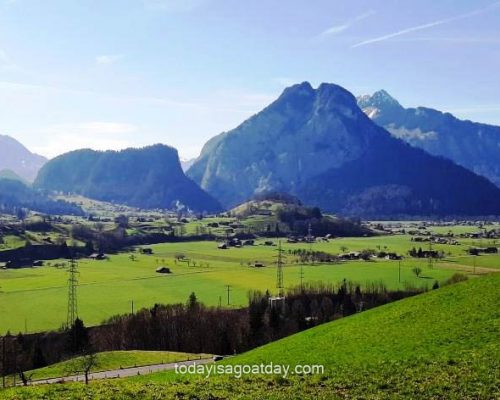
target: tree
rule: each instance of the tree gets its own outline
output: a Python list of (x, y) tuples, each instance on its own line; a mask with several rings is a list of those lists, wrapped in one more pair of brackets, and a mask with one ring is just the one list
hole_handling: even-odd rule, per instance
[(69, 373), (76, 373), (74, 374), (82, 373), (84, 374), (85, 384), (88, 384), (91, 371), (99, 366), (99, 359), (97, 354), (93, 350), (89, 348), (85, 353), (78, 357), (74, 359), (69, 363), (68, 370)]
[(36, 369), (44, 367), (48, 364), (47, 363), (42, 350), (40, 340), (37, 340), (34, 345), (34, 347), (32, 357), (32, 361), (31, 361), (33, 369)]
[(27, 215), (27, 211), (23, 208), (18, 208), (17, 211), (16, 215), (19, 220), (23, 222), (24, 222), (25, 218), (26, 220)]
[(188, 300), (188, 308), (191, 310), (193, 310), (197, 308), (198, 307), (198, 303), (197, 298), (195, 292), (192, 292), (189, 297)]
[(375, 253), (375, 251), (371, 249), (363, 249), (360, 253), (360, 258), (364, 260), (365, 261), (369, 261), (371, 258)]
[(76, 318), (73, 324), (68, 332), (68, 347), (70, 352), (74, 353), (80, 353), (85, 350), (88, 346), (89, 342), (88, 332), (83, 322), (80, 318)]
[(419, 267), (414, 267), (413, 269), (412, 267), (412, 272), (415, 274), (417, 278), (421, 275), (422, 271), (423, 270)]
[(321, 219), (323, 217), (321, 211), (318, 207), (313, 207), (311, 210), (311, 217), (317, 219)]
[(321, 306), (322, 320), (324, 322), (328, 321), (333, 318), (334, 312), (334, 305), (332, 301), (329, 297), (325, 296), (324, 295), (321, 302)]
[(125, 215), (120, 215), (115, 218), (115, 223), (120, 227), (124, 228), (128, 228), (129, 224), (129, 217), (128, 217)]
[(95, 252), (93, 244), (91, 240), (85, 242), (85, 254), (91, 254)]

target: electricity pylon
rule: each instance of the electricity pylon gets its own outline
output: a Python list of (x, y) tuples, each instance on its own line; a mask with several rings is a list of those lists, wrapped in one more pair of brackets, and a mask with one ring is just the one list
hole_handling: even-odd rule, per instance
[(277, 252), (278, 250), (277, 260), (276, 265), (277, 263), (277, 274), (276, 287), (278, 290), (278, 295), (279, 297), (283, 297), (284, 293), (283, 274), (284, 256), (283, 255), (284, 251), (282, 248), (281, 243), (281, 239), (279, 242)]
[(78, 274), (78, 266), (77, 262), (71, 258), (69, 270), (68, 287), (68, 298), (67, 321), (67, 327), (68, 329), (72, 327), (75, 321), (78, 316), (77, 299)]

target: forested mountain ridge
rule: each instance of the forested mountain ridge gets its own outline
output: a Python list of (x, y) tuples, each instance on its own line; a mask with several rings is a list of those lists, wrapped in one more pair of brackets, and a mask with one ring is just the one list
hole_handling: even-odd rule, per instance
[(353, 95), (342, 87), (332, 84), (321, 84), (316, 90), (306, 82), (287, 88), (277, 100), (233, 130), (219, 135), (207, 142), (200, 156), (188, 171), (188, 175), (227, 207), (236, 205), (258, 193), (272, 191), (286, 192), (295, 195), (309, 205), (316, 205), (328, 211), (366, 216), (387, 215), (479, 215), (500, 214), (500, 190), (487, 180), (450, 161), (429, 154), (393, 137), (364, 114)]

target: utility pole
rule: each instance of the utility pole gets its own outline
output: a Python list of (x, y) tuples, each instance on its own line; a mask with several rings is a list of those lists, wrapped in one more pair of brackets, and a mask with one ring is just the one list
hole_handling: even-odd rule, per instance
[(219, 296), (219, 301), (218, 305), (219, 303), (219, 308), (221, 308), (222, 300), (222, 296)]
[(132, 300), (131, 303), (131, 314), (134, 315), (134, 300)]
[(399, 260), (398, 263), (398, 282), (401, 283), (401, 260)]
[(78, 267), (77, 262), (73, 259), (71, 259), (70, 262), (68, 284), (68, 298), (67, 321), (67, 327), (68, 329), (72, 327), (75, 321), (78, 316), (77, 303), (77, 297), (78, 275)]
[(473, 258), (473, 273), (475, 276), (476, 272), (476, 257), (478, 256), (474, 255)]
[(303, 282), (304, 276), (303, 266), (301, 263), (300, 270), (300, 287), (302, 293), (304, 290)]
[(227, 305), (230, 305), (230, 299), (231, 285), (225, 285), (227, 289)]

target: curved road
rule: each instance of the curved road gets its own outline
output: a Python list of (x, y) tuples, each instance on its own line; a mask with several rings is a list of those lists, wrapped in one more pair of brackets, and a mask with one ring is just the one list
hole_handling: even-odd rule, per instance
[[(173, 363), (152, 365), (128, 368), (91, 373), (89, 375), (89, 380), (104, 379), (119, 378), (150, 374), (156, 372), (175, 369), (175, 365), (191, 365), (195, 363), (198, 364), (205, 364), (213, 362), (213, 358), (202, 359), (185, 361), (181, 361)], [(74, 375), (62, 377), (31, 381), (29, 385), (48, 384), (70, 382), (83, 382), (86, 376), (82, 375)]]

